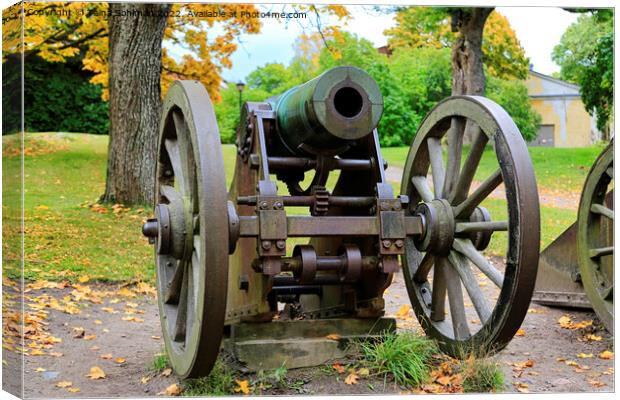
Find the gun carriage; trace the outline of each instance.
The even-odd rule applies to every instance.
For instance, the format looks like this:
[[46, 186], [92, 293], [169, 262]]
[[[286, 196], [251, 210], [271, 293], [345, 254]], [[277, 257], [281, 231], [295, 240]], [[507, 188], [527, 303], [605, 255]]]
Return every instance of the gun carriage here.
[[[439, 103], [421, 123], [406, 160], [399, 196], [386, 178], [386, 165], [382, 157], [377, 128], [385, 104], [376, 82], [364, 71], [352, 67], [336, 67], [276, 98], [243, 104], [237, 135], [236, 163], [230, 189], [226, 187], [224, 160], [213, 106], [204, 87], [196, 81], [174, 82], [164, 101], [157, 162], [155, 216], [142, 227], [155, 248], [160, 314], [166, 349], [175, 372], [182, 377], [208, 375], [220, 350], [222, 339], [240, 326], [255, 326], [254, 331], [276, 324], [282, 304], [319, 331], [322, 323], [337, 320], [370, 321], [373, 325], [385, 314], [384, 292], [401, 269], [415, 313], [424, 330], [448, 353], [491, 352], [503, 348], [515, 334], [527, 311], [536, 276], [539, 248], [539, 210], [535, 178], [525, 144], [514, 122], [500, 106], [483, 97], [463, 96], [449, 98]], [[493, 238], [502, 234], [507, 245], [500, 249], [506, 265], [494, 265], [483, 253]], [[495, 219], [484, 205], [490, 196], [504, 198]], [[483, 154], [496, 165], [492, 173], [484, 177], [478, 170]], [[494, 289], [489, 292], [478, 280], [483, 275]], [[463, 145], [466, 130], [471, 137], [471, 145]]]

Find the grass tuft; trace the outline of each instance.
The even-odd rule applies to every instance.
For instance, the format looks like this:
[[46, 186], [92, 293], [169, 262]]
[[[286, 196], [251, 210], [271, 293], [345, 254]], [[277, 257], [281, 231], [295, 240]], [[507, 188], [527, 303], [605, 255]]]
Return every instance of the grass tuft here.
[[229, 367], [220, 359], [218, 359], [215, 364], [211, 372], [208, 376], [196, 379], [189, 379], [184, 382], [183, 387], [184, 385], [183, 396], [222, 396], [234, 394], [235, 380], [234, 371]]
[[151, 366], [153, 370], [158, 372], [163, 370], [169, 366], [167, 355], [164, 353], [157, 353], [154, 358]]
[[463, 379], [463, 389], [465, 393], [473, 393], [498, 392], [502, 390], [504, 386], [504, 376], [498, 363], [488, 358], [478, 358], [470, 357], [460, 362], [460, 367]]
[[392, 333], [385, 334], [378, 342], [362, 342], [360, 346], [364, 358], [364, 362], [370, 369], [386, 378], [391, 376], [397, 384], [412, 387], [420, 385], [428, 379], [432, 361], [432, 357], [437, 351], [437, 347], [434, 341], [424, 336], [408, 332], [398, 334]]

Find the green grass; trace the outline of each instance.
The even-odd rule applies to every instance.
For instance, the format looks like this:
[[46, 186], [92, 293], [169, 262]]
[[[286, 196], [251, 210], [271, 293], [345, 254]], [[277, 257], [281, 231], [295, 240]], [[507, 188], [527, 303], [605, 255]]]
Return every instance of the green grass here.
[[183, 396], [224, 396], [234, 394], [235, 380], [234, 371], [224, 362], [218, 358], [210, 374], [206, 377], [195, 379], [189, 379], [183, 382]]
[[[532, 160], [539, 188], [563, 191], [580, 191], [590, 168], [596, 158], [604, 148], [603, 144], [582, 148], [560, 148], [528, 147], [528, 151]], [[497, 169], [497, 161], [492, 149], [487, 148], [484, 153], [475, 179], [482, 181]], [[409, 149], [408, 147], [382, 148], [383, 156], [391, 166], [404, 167]]]
[[164, 351], [155, 355], [153, 360], [152, 362], [151, 369], [157, 372], [164, 370], [169, 365], [168, 360], [168, 358]]
[[463, 389], [465, 393], [501, 392], [504, 387], [504, 375], [498, 363], [488, 358], [474, 358], [472, 357], [460, 362], [460, 367], [463, 379]]
[[403, 332], [398, 334], [394, 333], [385, 334], [379, 341], [363, 342], [360, 345], [363, 358], [362, 364], [366, 365], [372, 372], [382, 375], [386, 378], [391, 377], [397, 384], [409, 387], [415, 387], [427, 381], [432, 365], [432, 356], [438, 352], [435, 342], [428, 338], [412, 332]]

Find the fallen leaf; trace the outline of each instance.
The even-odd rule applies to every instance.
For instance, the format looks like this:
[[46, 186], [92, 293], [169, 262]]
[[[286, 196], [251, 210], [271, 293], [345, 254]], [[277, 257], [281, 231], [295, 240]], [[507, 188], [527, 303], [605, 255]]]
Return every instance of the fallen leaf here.
[[102, 379], [106, 377], [106, 375], [103, 370], [100, 367], [96, 366], [92, 366], [90, 370], [89, 374], [85, 375], [88, 377], [92, 380]]
[[588, 382], [591, 386], [596, 387], [601, 387], [606, 385], [606, 384], [600, 381], [593, 379], [588, 379]]
[[407, 304], [403, 304], [396, 313], [395, 316], [400, 319], [405, 319], [409, 317], [409, 313], [411, 309], [411, 307]]
[[144, 322], [144, 319], [138, 317], [132, 316], [125, 316], [127, 317], [122, 317], [122, 320], [127, 321], [140, 322]]
[[74, 393], [80, 392], [80, 389], [75, 387], [71, 387], [67, 389], [69, 392]]
[[333, 340], [337, 341], [341, 339], [341, 336], [337, 334], [333, 333], [326, 336], [326, 339]]
[[584, 353], [580, 353], [576, 356], [579, 358], [592, 358], [593, 356], [593, 354], [591, 353], [586, 354]]
[[126, 362], [126, 359], [121, 357], [118, 357], [114, 359], [114, 363], [115, 362], [119, 364], [122, 364]]
[[244, 380], [240, 381], [239, 380], [235, 380], [237, 387], [233, 390], [238, 393], [240, 392], [247, 395], [248, 394], [250, 393], [250, 389], [248, 380]]
[[338, 363], [334, 363], [332, 366], [332, 368], [338, 372], [339, 374], [343, 374], [345, 372], [345, 368], [340, 364]]
[[32, 356], [37, 356], [44, 355], [45, 353], [39, 349], [33, 349], [29, 354]]
[[100, 357], [100, 358], [108, 360], [113, 358], [113, 355], [110, 353], [106, 353], [108, 354], [102, 354]]
[[82, 276], [78, 278], [79, 283], [85, 283], [89, 281], [90, 279], [90, 277], [86, 275]]
[[599, 358], [604, 359], [611, 359], [614, 357], [614, 353], [608, 350], [605, 350], [599, 354]]
[[35, 369], [35, 372], [44, 372], [47, 370], [44, 368], [39, 367]]
[[528, 391], [529, 385], [525, 383], [515, 382], [513, 385], [516, 387], [517, 391], [524, 393], [529, 393], [529, 389]]
[[85, 329], [82, 327], [74, 327], [72, 331], [73, 331], [73, 337], [76, 338], [80, 338], [84, 337], [85, 333]]
[[602, 341], [602, 337], [594, 334], [589, 334], [584, 337], [584, 339], [587, 341]]
[[50, 356], [55, 357], [59, 357], [63, 356], [63, 353], [59, 352], [52, 352], [48, 353]]
[[357, 371], [357, 372], [359, 376], [369, 376], [370, 373], [368, 368], [362, 368]]
[[359, 376], [353, 373], [350, 373], [345, 379], [345, 384], [350, 385], [354, 385], [358, 383], [359, 377]]
[[94, 320], [93, 323], [98, 325], [102, 324], [102, 321], [100, 320]]
[[526, 335], [526, 334], [525, 330], [520, 328], [521, 329], [518, 329], [515, 335], [516, 336], [521, 336], [521, 337]]
[[443, 386], [445, 386], [449, 385], [451, 381], [449, 376], [443, 375], [435, 379], [435, 381]]
[[72, 382], [68, 381], [60, 381], [54, 386], [61, 388], [66, 388], [72, 386]]
[[158, 393], [158, 395], [173, 396], [177, 396], [181, 393], [182, 389], [181, 388], [178, 384], [174, 383], [175, 384], [172, 384], [162, 391]]
[[161, 336], [156, 336], [154, 335], [150, 337], [155, 340], [160, 340], [161, 338]]
[[162, 376], [166, 377], [171, 375], [172, 371], [172, 369], [171, 368], [167, 368], [162, 371], [161, 376]]
[[90, 350], [95, 351], [99, 350], [100, 348], [101, 347], [95, 345], [91, 347]]
[[144, 376], [143, 376], [140, 381], [143, 384], [145, 384], [149, 382], [151, 378], [152, 377]]
[[119, 312], [111, 307], [102, 307], [101, 310], [105, 312], [115, 314]]
[[558, 319], [558, 321], [559, 325], [563, 328], [570, 329], [570, 327], [572, 323], [572, 321], [570, 317], [566, 315], [564, 315]]
[[88, 341], [96, 339], [97, 336], [93, 334], [94, 335], [87, 335], [82, 338], [87, 341]]

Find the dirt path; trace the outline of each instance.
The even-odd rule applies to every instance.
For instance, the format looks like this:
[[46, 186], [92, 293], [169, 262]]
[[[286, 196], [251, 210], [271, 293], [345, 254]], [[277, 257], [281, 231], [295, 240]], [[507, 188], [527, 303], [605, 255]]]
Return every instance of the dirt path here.
[[[580, 196], [579, 192], [552, 190], [538, 186], [540, 205], [543, 206], [577, 210], [579, 204]], [[386, 171], [386, 177], [388, 181], [400, 184], [402, 178], [403, 168], [390, 166]], [[505, 199], [505, 192], [502, 185], [491, 193], [490, 197], [497, 199]], [[472, 184], [472, 191], [481, 184], [475, 180]]]
[[[40, 324], [35, 324], [32, 333], [35, 343], [52, 343], [40, 348], [42, 355], [26, 355], [25, 360], [25, 397], [51, 398], [74, 397], [131, 397], [154, 396], [176, 381], [173, 376], [164, 376], [152, 369], [153, 359], [163, 348], [159, 324], [158, 310], [153, 297], [132, 294], [128, 298], [113, 293], [122, 293], [117, 285], [78, 285], [81, 291], [89, 291], [90, 295], [74, 303], [76, 291], [73, 287], [36, 289], [26, 293], [26, 312], [30, 317], [44, 316]], [[506, 391], [527, 390], [531, 392], [584, 392], [613, 390], [613, 360], [601, 359], [597, 355], [613, 346], [613, 338], [597, 324], [596, 316], [592, 312], [563, 310], [532, 305], [523, 325], [524, 335], [517, 337], [496, 357], [502, 365], [506, 379]], [[296, 388], [274, 390], [265, 394], [399, 393], [403, 391], [395, 386], [382, 387], [382, 383], [354, 385], [345, 385], [342, 378], [321, 372], [320, 368], [289, 371], [289, 379], [297, 384]], [[394, 316], [402, 306], [409, 303], [402, 276], [397, 274], [386, 295], [386, 314]], [[564, 315], [569, 315], [573, 322], [594, 320], [593, 326], [573, 330], [560, 327], [557, 320]], [[418, 329], [417, 320], [411, 315], [397, 319], [399, 329]], [[6, 373], [19, 360], [14, 351], [8, 352], [5, 347], [4, 368]], [[93, 380], [86, 376], [94, 365], [100, 367], [106, 375], [103, 379]], [[30, 354], [37, 354], [36, 347], [30, 347], [28, 339], [25, 346]], [[72, 386], [65, 388], [56, 387], [62, 381], [70, 381]], [[586, 334], [594, 334], [598, 341], [585, 341]], [[5, 385], [10, 385], [12, 377], [5, 374]], [[15, 293], [14, 288], [3, 286], [6, 293]], [[579, 354], [592, 355], [592, 358], [579, 358]], [[534, 363], [528, 367], [523, 366], [529, 359]], [[44, 303], [54, 308], [41, 307]], [[72, 308], [77, 303], [78, 313]]]

